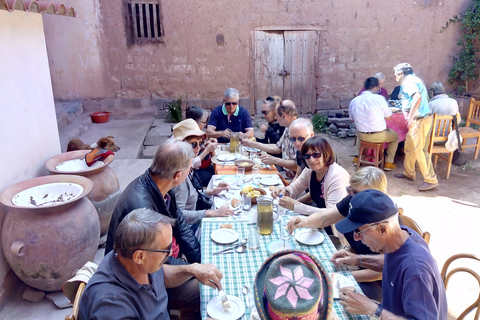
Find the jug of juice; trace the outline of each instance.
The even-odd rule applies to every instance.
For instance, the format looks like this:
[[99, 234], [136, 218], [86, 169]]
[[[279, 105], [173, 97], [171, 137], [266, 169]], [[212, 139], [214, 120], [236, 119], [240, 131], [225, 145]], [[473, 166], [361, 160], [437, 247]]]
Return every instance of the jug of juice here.
[[272, 233], [273, 229], [273, 199], [269, 197], [265, 196], [257, 197], [257, 224], [260, 230], [260, 234], [267, 235]]
[[240, 142], [239, 137], [239, 133], [235, 132], [232, 132], [230, 136], [230, 153], [235, 153], [236, 148], [239, 146]]

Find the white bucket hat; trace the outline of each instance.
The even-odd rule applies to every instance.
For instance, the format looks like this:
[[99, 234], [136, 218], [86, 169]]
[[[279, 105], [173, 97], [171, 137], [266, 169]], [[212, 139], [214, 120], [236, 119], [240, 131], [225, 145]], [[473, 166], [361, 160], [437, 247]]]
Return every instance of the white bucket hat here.
[[65, 296], [72, 302], [76, 299], [75, 298], [79, 286], [81, 282], [87, 284], [90, 279], [96, 271], [98, 266], [94, 263], [89, 261], [81, 268], [77, 271], [75, 276], [65, 282], [62, 288]]

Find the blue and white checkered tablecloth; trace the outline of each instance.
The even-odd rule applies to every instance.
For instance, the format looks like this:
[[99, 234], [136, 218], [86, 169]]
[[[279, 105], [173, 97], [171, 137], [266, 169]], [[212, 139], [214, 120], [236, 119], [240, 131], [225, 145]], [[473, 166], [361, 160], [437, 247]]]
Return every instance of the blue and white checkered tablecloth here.
[[[202, 228], [201, 245], [202, 263], [211, 263], [215, 265], [222, 271], [224, 276], [222, 282], [223, 288], [227, 295], [233, 295], [245, 302], [245, 298], [242, 292], [242, 286], [247, 285], [253, 288], [254, 280], [258, 270], [264, 261], [268, 258], [269, 254], [266, 248], [269, 243], [275, 240], [279, 240], [279, 224], [274, 222], [274, 230], [272, 234], [268, 235], [260, 235], [260, 249], [253, 251], [247, 249], [243, 254], [235, 253], [212, 255], [215, 252], [230, 245], [221, 245], [213, 242], [210, 236], [213, 231], [217, 229], [225, 222], [213, 221], [205, 218], [202, 222]], [[307, 252], [315, 256], [319, 259], [329, 259], [336, 250], [326, 233], [322, 229], [325, 239], [321, 244], [314, 246], [303, 245], [293, 240], [289, 242], [295, 242], [295, 249]], [[201, 313], [203, 319], [207, 318], [207, 305], [210, 300], [219, 294], [217, 291], [208, 286], [201, 285]], [[355, 285], [356, 291], [362, 292], [356, 281], [347, 269], [337, 269], [327, 260], [321, 261], [328, 273], [335, 272], [340, 273], [348, 277]], [[368, 319], [367, 316], [352, 315], [344, 311], [338, 300], [334, 300], [333, 310], [338, 319]], [[247, 237], [247, 222], [243, 221], [231, 221], [233, 228], [239, 235], [239, 239], [243, 239]], [[250, 319], [250, 310], [246, 307], [245, 315], [240, 319]]]

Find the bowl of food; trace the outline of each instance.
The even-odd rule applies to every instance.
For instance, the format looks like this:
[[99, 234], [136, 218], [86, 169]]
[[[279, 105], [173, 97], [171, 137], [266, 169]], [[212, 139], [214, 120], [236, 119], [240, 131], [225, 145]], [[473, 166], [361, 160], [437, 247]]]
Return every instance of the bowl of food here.
[[235, 165], [238, 167], [244, 167], [245, 169], [245, 171], [250, 170], [251, 170], [255, 163], [254, 161], [245, 159], [240, 159], [242, 160], [237, 160], [235, 161]]
[[241, 194], [250, 194], [252, 204], [256, 204], [257, 202], [256, 200], [259, 196], [266, 195], [266, 191], [260, 188], [255, 188], [252, 186], [247, 186], [243, 188], [242, 187]]

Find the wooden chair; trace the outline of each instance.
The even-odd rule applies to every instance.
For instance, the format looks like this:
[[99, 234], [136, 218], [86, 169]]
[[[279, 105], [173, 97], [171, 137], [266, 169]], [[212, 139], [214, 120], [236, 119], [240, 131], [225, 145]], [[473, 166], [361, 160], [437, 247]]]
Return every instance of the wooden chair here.
[[[451, 263], [458, 259], [466, 258], [467, 259], [472, 259], [480, 262], [480, 256], [472, 254], [464, 253], [459, 253], [461, 254], [456, 254], [449, 258], [445, 263], [441, 271], [441, 277], [444, 283], [445, 289], [447, 291], [447, 286], [450, 279], [452, 275], [458, 272], [464, 272], [468, 273], [474, 277], [477, 281], [480, 289], [480, 276], [474, 271], [468, 268], [464, 267], [459, 267], [451, 270], [447, 273], [449, 267]], [[456, 320], [459, 320], [465, 319], [468, 314], [475, 309], [476, 309], [474, 320], [478, 320], [480, 315], [480, 291], [479, 295], [475, 302], [468, 306]]]
[[82, 282], [79, 286], [76, 294], [75, 299], [73, 303], [73, 307], [71, 313], [65, 317], [65, 320], [74, 320], [78, 319], [79, 305], [81, 297], [82, 296], [86, 286], [86, 284]]
[[[383, 169], [384, 165], [384, 156], [383, 143], [377, 143], [362, 141], [360, 139], [360, 145], [358, 159], [356, 166], [356, 170], [359, 170], [362, 164], [365, 165], [373, 165], [382, 169]], [[373, 150], [373, 155], [369, 155], [369, 150]]]
[[[480, 126], [480, 101], [477, 101], [473, 98], [471, 98], [468, 114], [466, 121], [465, 127], [459, 127], [459, 132], [463, 139], [462, 146], [464, 148], [475, 147], [474, 157], [475, 161], [478, 157], [480, 146], [480, 129], [476, 130], [470, 127], [471, 122], [472, 123]], [[476, 138], [476, 143], [474, 144], [466, 145], [466, 140], [469, 138]]]
[[418, 224], [411, 218], [407, 216], [403, 215], [403, 210], [404, 209], [400, 208], [398, 209], [399, 213], [399, 220], [400, 224], [410, 228], [411, 229], [415, 231], [420, 235], [421, 235], [427, 244], [428, 246], [430, 239], [430, 233], [426, 231], [424, 233]]
[[433, 166], [435, 169], [439, 157], [447, 162], [446, 179], [449, 179], [451, 168], [453, 155], [453, 151], [448, 151], [445, 146], [448, 139], [448, 134], [452, 131], [453, 127], [453, 115], [445, 116], [439, 116], [438, 114], [434, 114], [430, 140], [428, 147], [428, 151], [430, 155], [434, 157], [433, 162]]

